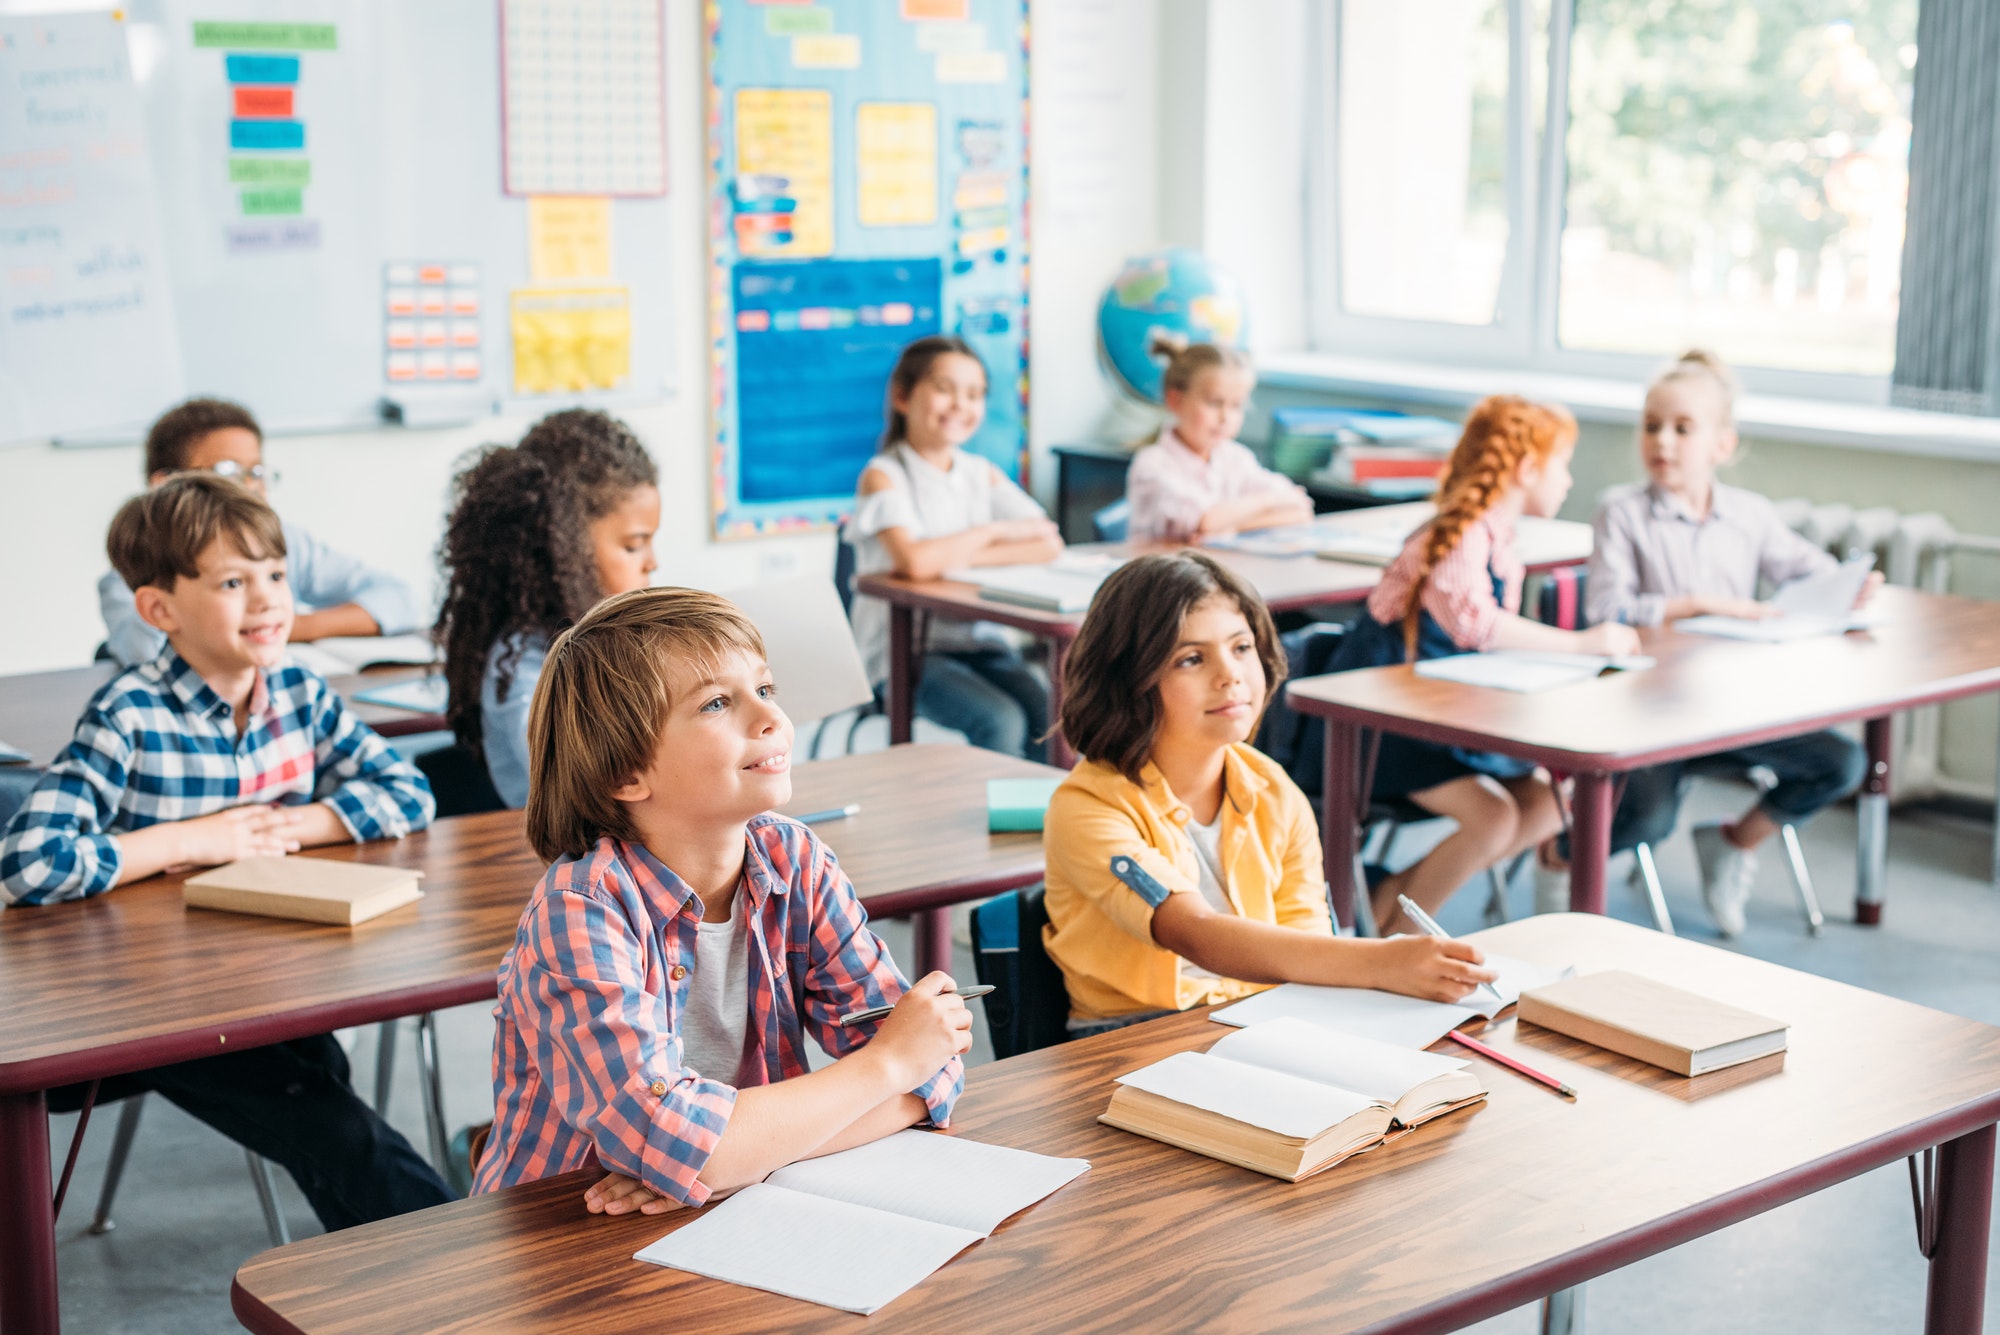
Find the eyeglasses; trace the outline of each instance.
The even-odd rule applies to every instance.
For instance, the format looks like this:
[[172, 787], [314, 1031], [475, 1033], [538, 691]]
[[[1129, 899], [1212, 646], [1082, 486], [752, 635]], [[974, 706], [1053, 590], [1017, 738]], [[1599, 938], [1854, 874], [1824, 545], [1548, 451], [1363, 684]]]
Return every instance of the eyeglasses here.
[[209, 471], [218, 476], [244, 483], [256, 483], [266, 486], [276, 485], [280, 479], [279, 471], [260, 463], [246, 467], [235, 460], [223, 459], [210, 466]]

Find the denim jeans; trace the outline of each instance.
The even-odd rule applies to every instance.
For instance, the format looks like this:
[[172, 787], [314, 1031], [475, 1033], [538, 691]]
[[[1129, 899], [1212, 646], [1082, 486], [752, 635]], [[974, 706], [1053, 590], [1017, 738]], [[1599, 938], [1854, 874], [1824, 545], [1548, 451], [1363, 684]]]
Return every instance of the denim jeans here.
[[[381, 1119], [352, 1089], [346, 1055], [332, 1035], [318, 1036], [156, 1068], [103, 1081], [99, 1102], [153, 1090], [230, 1139], [288, 1170], [328, 1232], [451, 1201], [457, 1195], [404, 1137]], [[79, 1109], [87, 1086], [76, 1085], [50, 1091], [49, 1104], [54, 1112]]]
[[1039, 761], [1046, 760], [1044, 736], [1049, 727], [1049, 699], [1047, 687], [1019, 653], [1009, 648], [960, 653], [930, 652], [925, 657], [914, 703], [918, 715], [940, 725], [964, 733], [973, 746]]

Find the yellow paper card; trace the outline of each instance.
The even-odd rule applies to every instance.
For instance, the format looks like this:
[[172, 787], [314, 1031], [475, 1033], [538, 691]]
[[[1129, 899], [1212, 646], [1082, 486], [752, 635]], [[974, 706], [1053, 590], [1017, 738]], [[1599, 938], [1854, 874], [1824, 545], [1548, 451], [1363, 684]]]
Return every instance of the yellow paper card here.
[[530, 274], [534, 283], [609, 279], [612, 275], [612, 209], [609, 197], [571, 196], [533, 196], [528, 199]]
[[931, 103], [861, 103], [857, 111], [858, 218], [863, 226], [925, 225], [936, 221], [938, 194], [937, 108]]
[[618, 388], [629, 377], [631, 329], [629, 289], [618, 286], [552, 288], [519, 288], [510, 293], [515, 392], [523, 394], [569, 393]]
[[817, 257], [831, 254], [834, 240], [832, 169], [832, 93], [822, 89], [744, 89], [737, 90], [735, 101], [736, 167], [740, 191], [754, 177], [763, 189], [791, 202], [789, 231], [742, 231], [738, 251], [746, 257]]

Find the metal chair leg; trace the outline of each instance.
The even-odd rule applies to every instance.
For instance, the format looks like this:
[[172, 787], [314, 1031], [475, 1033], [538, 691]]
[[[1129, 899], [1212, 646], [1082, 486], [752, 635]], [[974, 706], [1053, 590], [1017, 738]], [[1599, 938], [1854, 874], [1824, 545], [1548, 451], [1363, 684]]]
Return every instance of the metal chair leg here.
[[87, 1231], [93, 1235], [102, 1235], [116, 1228], [111, 1209], [125, 1168], [147, 1096], [142, 1092], [124, 1099], [95, 1213]]
[[1648, 843], [1638, 843], [1634, 850], [1643, 890], [1646, 895], [1656, 928], [1665, 935], [1674, 936], [1675, 932], [1664, 897], [1663, 890], [1651, 848]]
[[1545, 1298], [1542, 1305], [1541, 1335], [1584, 1335], [1584, 1286], [1578, 1285], [1570, 1288], [1555, 1291]]
[[1379, 929], [1373, 915], [1371, 898], [1362, 858], [1357, 851], [1353, 868], [1355, 933], [1359, 937], [1379, 937]]
[[245, 1153], [252, 1180], [263, 1214], [268, 1234], [274, 1247], [287, 1245], [291, 1240], [284, 1214], [276, 1196], [275, 1186], [269, 1162], [254, 1152], [246, 1149]]
[[396, 1048], [399, 1031], [399, 1020], [391, 1019], [380, 1023], [378, 1027], [378, 1044], [373, 1105], [376, 1114], [386, 1119], [396, 1061]]
[[1526, 850], [1519, 854], [1502, 868], [1499, 864], [1487, 869], [1491, 890], [1484, 918], [1490, 926], [1512, 921], [1507, 898], [1508, 890], [1518, 878], [1523, 868], [1533, 855], [1533, 850]]
[[1792, 823], [1785, 823], [1780, 828], [1793, 881], [1812, 936], [1819, 937], [1823, 931], [1824, 919], [1796, 828]]
[[446, 1128], [438, 1056], [438, 1046], [434, 1013], [425, 1013], [418, 1020], [418, 1056], [420, 1067], [420, 1085], [433, 1165], [441, 1175], [446, 1173], [449, 1160], [449, 1134]]

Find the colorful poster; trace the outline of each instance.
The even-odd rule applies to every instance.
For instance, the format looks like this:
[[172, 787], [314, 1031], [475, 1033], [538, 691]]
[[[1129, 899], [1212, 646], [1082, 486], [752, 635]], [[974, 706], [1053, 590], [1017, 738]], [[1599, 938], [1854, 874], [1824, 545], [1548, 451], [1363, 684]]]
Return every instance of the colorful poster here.
[[621, 286], [593, 287], [535, 287], [514, 289], [510, 302], [515, 392], [521, 394], [572, 393], [620, 388], [630, 375], [631, 317], [629, 290]]
[[318, 224], [304, 221], [312, 164], [306, 156], [308, 126], [300, 94], [306, 55], [337, 52], [338, 36], [335, 25], [285, 22], [196, 22], [192, 23], [195, 48], [221, 48], [225, 82], [229, 92], [227, 180], [237, 191], [237, 210], [242, 218], [295, 220], [289, 224], [232, 224], [226, 231], [228, 252], [249, 255], [318, 245]]
[[864, 226], [924, 225], [936, 221], [939, 186], [937, 109], [933, 103], [863, 102], [857, 110], [856, 157], [859, 223]]
[[745, 256], [805, 258], [831, 254], [834, 242], [834, 223], [832, 97], [825, 90], [746, 87], [735, 95], [736, 248]]
[[584, 195], [655, 196], [666, 194], [664, 0], [501, 0], [501, 34], [505, 192], [514, 195], [580, 194]]
[[395, 262], [383, 266], [385, 379], [396, 384], [480, 381], [483, 374], [479, 267], [469, 263], [428, 262]]
[[543, 283], [609, 279], [612, 275], [612, 208], [609, 196], [533, 196], [528, 201], [530, 272], [532, 282]]

